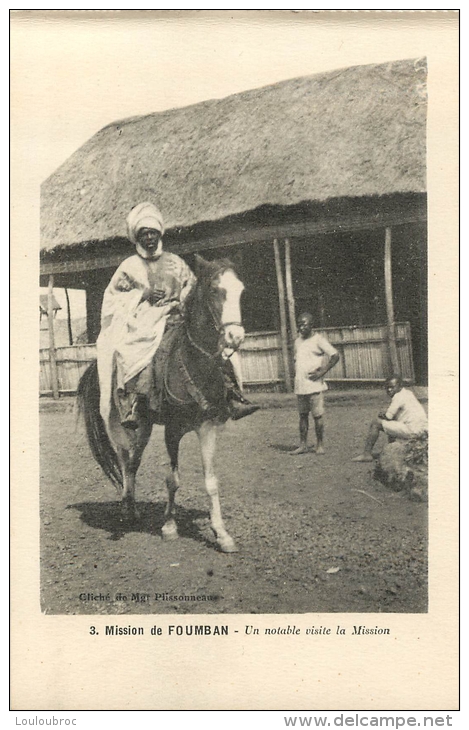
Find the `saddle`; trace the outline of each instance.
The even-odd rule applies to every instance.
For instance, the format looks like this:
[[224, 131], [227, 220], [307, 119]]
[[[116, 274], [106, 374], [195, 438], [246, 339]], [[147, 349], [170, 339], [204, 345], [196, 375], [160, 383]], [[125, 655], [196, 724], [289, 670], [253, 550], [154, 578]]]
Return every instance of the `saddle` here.
[[191, 409], [199, 408], [206, 413], [223, 421], [230, 417], [226, 401], [226, 392], [221, 363], [199, 352], [189, 345], [182, 322], [169, 323], [153, 360], [153, 379], [149, 400], [149, 406], [152, 413], [152, 422], [163, 425], [167, 419], [168, 408], [183, 407]]

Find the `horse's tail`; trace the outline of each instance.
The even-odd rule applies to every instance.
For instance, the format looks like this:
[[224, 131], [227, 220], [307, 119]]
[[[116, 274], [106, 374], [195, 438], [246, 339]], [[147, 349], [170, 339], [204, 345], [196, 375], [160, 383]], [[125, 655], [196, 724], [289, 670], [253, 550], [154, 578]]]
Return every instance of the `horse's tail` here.
[[117, 455], [111, 443], [107, 433], [104, 421], [100, 413], [100, 392], [97, 364], [95, 360], [87, 369], [79, 381], [77, 392], [78, 413], [83, 415], [89, 445], [93, 456], [104, 472], [117, 488], [123, 488], [123, 478]]

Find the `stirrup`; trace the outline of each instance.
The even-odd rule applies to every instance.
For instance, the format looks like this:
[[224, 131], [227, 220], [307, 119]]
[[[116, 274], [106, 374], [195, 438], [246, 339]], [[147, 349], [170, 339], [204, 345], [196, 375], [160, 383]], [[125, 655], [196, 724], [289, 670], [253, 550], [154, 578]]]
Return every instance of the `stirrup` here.
[[137, 412], [136, 414], [137, 409], [138, 401], [135, 401], [130, 412], [121, 420], [121, 425], [125, 428], [131, 430], [137, 430], [139, 425], [138, 421]]
[[137, 419], [134, 414], [131, 414], [123, 420], [121, 422], [121, 426], [129, 430], [137, 430], [139, 425]]
[[[121, 415], [121, 426], [127, 429], [132, 430], [137, 430], [139, 426], [139, 421], [138, 414], [140, 403], [140, 399], [137, 394], [132, 400], [133, 400], [131, 407], [125, 414]], [[124, 404], [121, 400], [122, 407]], [[123, 396], [127, 398], [130, 396]]]

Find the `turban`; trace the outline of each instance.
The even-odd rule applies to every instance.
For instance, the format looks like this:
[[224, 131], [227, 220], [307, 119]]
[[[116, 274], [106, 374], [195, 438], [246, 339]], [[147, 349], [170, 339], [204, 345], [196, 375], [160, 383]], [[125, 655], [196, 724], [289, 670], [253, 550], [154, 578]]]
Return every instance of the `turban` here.
[[128, 235], [131, 242], [136, 244], [138, 231], [143, 228], [149, 228], [158, 230], [162, 235], [164, 232], [164, 225], [162, 215], [158, 209], [152, 204], [148, 202], [144, 202], [135, 206], [130, 212], [127, 218], [127, 223]]

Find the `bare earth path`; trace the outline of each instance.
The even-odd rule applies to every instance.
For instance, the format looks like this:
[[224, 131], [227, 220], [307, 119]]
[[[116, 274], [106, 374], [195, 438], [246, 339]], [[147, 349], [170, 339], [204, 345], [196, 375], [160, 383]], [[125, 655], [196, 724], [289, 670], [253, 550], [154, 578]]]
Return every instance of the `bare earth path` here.
[[378, 409], [376, 402], [329, 402], [326, 415], [326, 454], [291, 457], [287, 452], [297, 445], [297, 412], [290, 403], [281, 408], [265, 409], [240, 422], [228, 424], [219, 439], [217, 466], [220, 479], [222, 509], [227, 527], [237, 543], [240, 552], [227, 555], [218, 551], [208, 524], [208, 500], [204, 490], [197, 439], [193, 433], [183, 439], [181, 453], [182, 487], [177, 496], [180, 540], [165, 544], [160, 536], [165, 498], [164, 477], [168, 466], [160, 427], [155, 428], [138, 476], [137, 495], [142, 521], [131, 527], [121, 521], [116, 492], [93, 461], [83, 435], [76, 434], [74, 415], [69, 408], [41, 408], [41, 610], [53, 614], [178, 614], [348, 612], [423, 612], [427, 610], [427, 505], [410, 501], [406, 495], [387, 490], [371, 478], [372, 464], [352, 464], [349, 459], [360, 451], [368, 422]]

